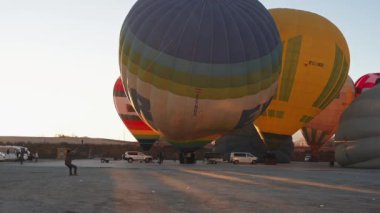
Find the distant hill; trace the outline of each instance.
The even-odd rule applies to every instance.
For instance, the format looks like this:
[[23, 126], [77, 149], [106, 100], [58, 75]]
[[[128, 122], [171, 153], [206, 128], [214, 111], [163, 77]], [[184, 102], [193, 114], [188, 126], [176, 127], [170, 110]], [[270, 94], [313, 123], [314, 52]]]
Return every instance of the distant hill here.
[[77, 150], [76, 154], [76, 158], [83, 158], [106, 157], [121, 158], [121, 155], [127, 150], [139, 150], [139, 144], [135, 142], [107, 139], [98, 138], [78, 137], [70, 137], [66, 136], [56, 137], [32, 137], [4, 136], [0, 136], [0, 145], [19, 145], [27, 147], [33, 153], [38, 152], [41, 159], [42, 158], [62, 158], [64, 155], [66, 149]]
[[109, 139], [98, 138], [78, 137], [42, 137], [12, 136], [0, 136], [0, 144], [17, 144], [24, 143], [25, 145], [30, 144], [38, 144], [42, 143], [51, 144], [59, 144], [63, 143], [70, 144], [82, 144], [83, 140], [83, 144], [100, 145], [120, 145], [133, 144], [137, 144], [137, 142], [126, 141]]

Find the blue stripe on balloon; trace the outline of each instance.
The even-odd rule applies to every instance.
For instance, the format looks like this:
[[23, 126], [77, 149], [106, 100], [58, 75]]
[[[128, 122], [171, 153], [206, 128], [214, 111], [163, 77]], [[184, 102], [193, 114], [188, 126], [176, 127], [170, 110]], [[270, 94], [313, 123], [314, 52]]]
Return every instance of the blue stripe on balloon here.
[[233, 63], [237, 63], [257, 59], [269, 54], [280, 44], [279, 35], [275, 24], [269, 12], [257, 1], [205, 0], [201, 1], [187, 0], [139, 0], [132, 9], [130, 13], [127, 17], [125, 27], [129, 27], [133, 33], [144, 43], [161, 52], [187, 60], [208, 63], [226, 64]]

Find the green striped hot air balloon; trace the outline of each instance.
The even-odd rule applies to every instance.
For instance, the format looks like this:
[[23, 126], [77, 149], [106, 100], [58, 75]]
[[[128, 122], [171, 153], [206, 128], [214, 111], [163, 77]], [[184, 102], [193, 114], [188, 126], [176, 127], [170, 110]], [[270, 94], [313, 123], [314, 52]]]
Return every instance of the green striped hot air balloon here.
[[282, 46], [276, 26], [271, 16], [261, 3], [257, 1], [229, 0], [206, 0], [202, 1], [186, 0], [138, 0], [125, 19], [121, 32], [119, 57], [121, 76], [135, 108], [142, 118], [147, 122], [170, 142], [180, 146], [188, 147], [197, 142], [196, 148], [209, 141], [215, 136], [252, 124], [253, 120], [267, 107], [276, 90], [281, 64]]

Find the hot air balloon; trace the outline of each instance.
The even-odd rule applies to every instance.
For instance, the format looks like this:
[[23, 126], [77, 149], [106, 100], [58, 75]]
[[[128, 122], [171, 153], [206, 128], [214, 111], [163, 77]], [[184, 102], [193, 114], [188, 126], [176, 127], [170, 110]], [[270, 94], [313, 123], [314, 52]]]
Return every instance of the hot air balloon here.
[[[271, 9], [270, 12], [274, 18], [280, 33], [283, 44], [282, 68], [277, 92], [268, 108], [255, 123], [263, 134], [270, 149], [274, 149], [286, 142], [291, 145], [292, 135], [305, 124], [310, 121], [327, 106], [339, 93], [346, 79], [350, 62], [348, 46], [343, 35], [335, 25], [325, 18], [319, 15], [310, 12], [292, 9]], [[290, 161], [290, 155], [289, 157], [283, 161]]]
[[356, 97], [360, 95], [363, 92], [369, 89], [370, 89], [376, 85], [376, 83], [380, 77], [380, 73], [371, 73], [364, 75], [358, 79], [355, 83], [356, 93]]
[[319, 151], [320, 147], [330, 139], [334, 135], [335, 131], [338, 126], [340, 117], [344, 110], [350, 105], [354, 98], [355, 92], [355, 88], [352, 79], [348, 77], [339, 94], [324, 110], [316, 116], [308, 123], [302, 129], [302, 133], [311, 149], [312, 159], [318, 159]]
[[335, 135], [336, 144], [335, 147], [335, 159], [340, 165], [346, 167], [369, 168], [380, 168], [380, 120], [380, 86], [376, 86], [358, 96], [342, 115], [339, 125]]
[[277, 29], [271, 16], [261, 3], [257, 1], [224, 1], [206, 0], [200, 1], [178, 0], [138, 0], [125, 19], [121, 32], [120, 39], [119, 59], [121, 72], [121, 77], [136, 110], [139, 115], [170, 142], [179, 145], [184, 144], [189, 145], [192, 141], [212, 135], [219, 135], [252, 124], [253, 120], [266, 108], [275, 92], [281, 65], [282, 47]]
[[113, 91], [113, 96], [114, 104], [118, 113], [120, 118], [131, 133], [137, 140], [142, 148], [142, 149], [146, 151], [150, 149], [155, 142], [159, 139], [159, 134], [145, 123], [143, 120], [141, 120], [131, 104], [129, 99], [124, 90], [124, 86], [123, 85], [120, 77], [116, 80]]

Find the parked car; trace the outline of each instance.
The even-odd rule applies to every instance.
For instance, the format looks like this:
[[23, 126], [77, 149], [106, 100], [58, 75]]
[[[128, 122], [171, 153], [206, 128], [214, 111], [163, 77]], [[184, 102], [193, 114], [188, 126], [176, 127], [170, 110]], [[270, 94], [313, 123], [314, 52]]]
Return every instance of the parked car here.
[[0, 161], [5, 161], [6, 160], [6, 156], [5, 153], [0, 152]]
[[223, 162], [223, 154], [219, 153], [207, 152], [204, 156], [207, 163], [211, 164], [215, 164]]
[[235, 164], [244, 163], [248, 163], [255, 164], [258, 158], [252, 154], [247, 152], [231, 152], [230, 157], [230, 162], [234, 163]]
[[127, 162], [132, 163], [134, 161], [138, 161], [142, 162], [143, 161], [147, 163], [152, 162], [153, 159], [152, 156], [144, 154], [144, 153], [136, 151], [127, 151], [122, 157], [123, 159], [129, 161]]
[[306, 162], [311, 162], [312, 161], [312, 157], [311, 154], [306, 154], [304, 160]]

